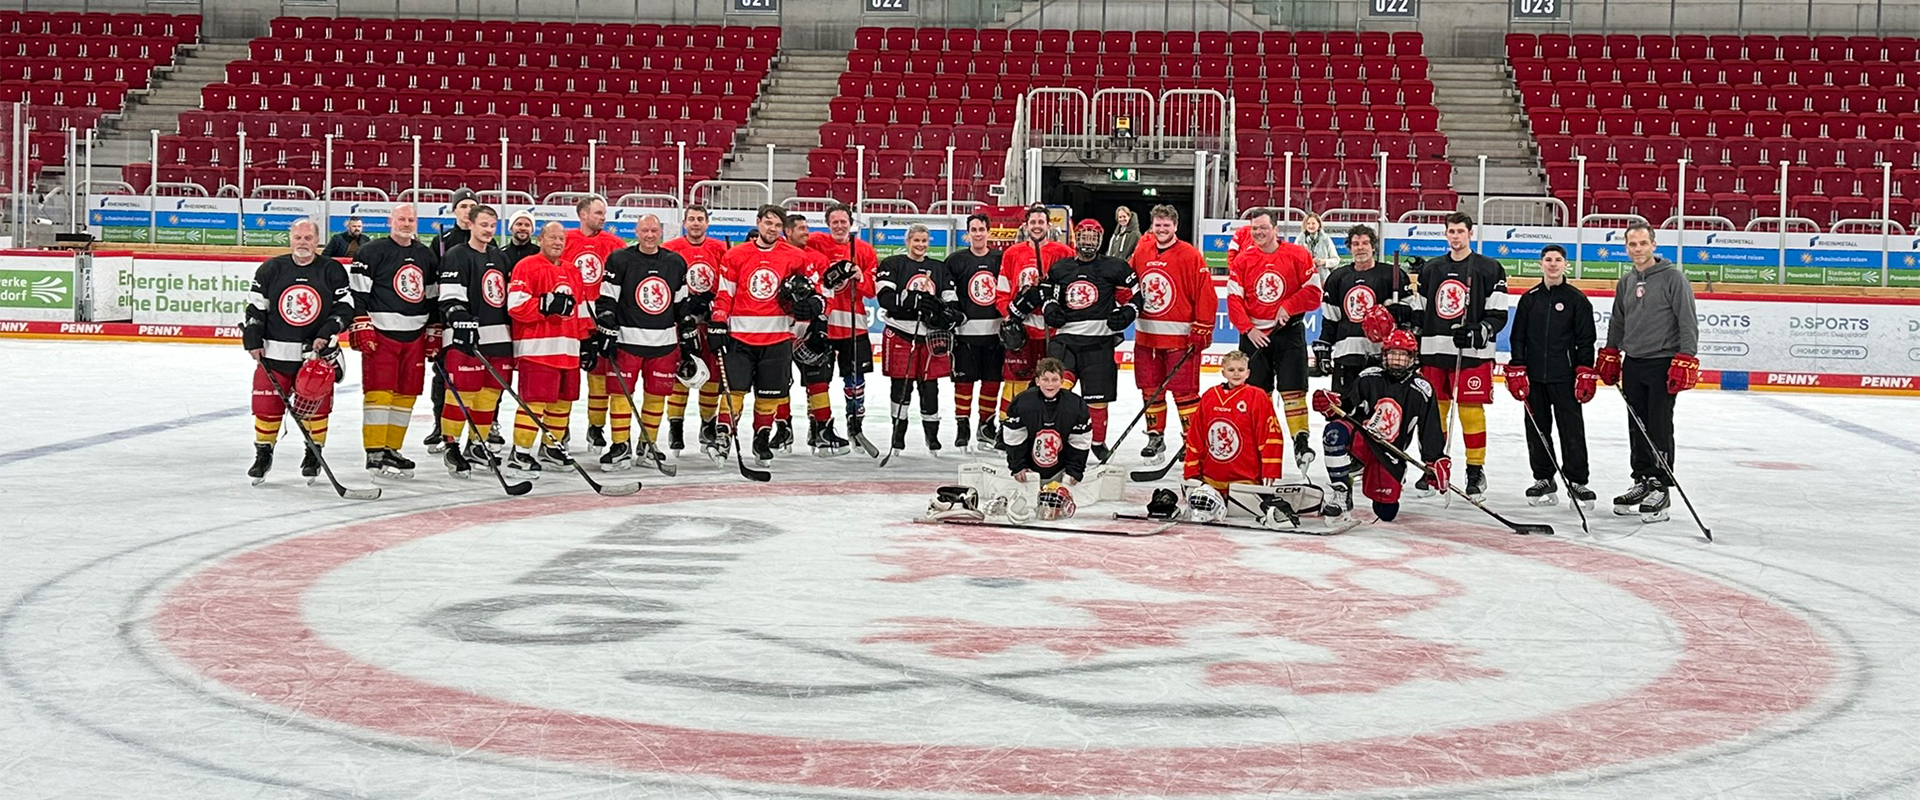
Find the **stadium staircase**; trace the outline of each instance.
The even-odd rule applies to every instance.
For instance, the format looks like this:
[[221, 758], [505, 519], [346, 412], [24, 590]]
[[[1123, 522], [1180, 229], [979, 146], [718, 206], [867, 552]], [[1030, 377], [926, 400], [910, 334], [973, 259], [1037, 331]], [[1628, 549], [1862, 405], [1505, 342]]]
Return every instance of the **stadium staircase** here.
[[728, 180], [765, 182], [767, 178], [767, 144], [775, 145], [773, 196], [776, 202], [797, 195], [796, 182], [807, 174], [807, 153], [820, 146], [820, 127], [828, 121], [829, 103], [838, 92], [838, 78], [847, 68], [846, 50], [800, 50], [786, 49], [772, 68], [756, 109], [721, 177]]
[[200, 107], [202, 89], [207, 85], [224, 79], [227, 64], [248, 57], [248, 46], [245, 40], [207, 40], [180, 55], [171, 70], [157, 73], [149, 93], [132, 97], [119, 119], [106, 119], [96, 135], [91, 180], [127, 182], [122, 170], [127, 164], [148, 162], [152, 156], [150, 131], [157, 130], [166, 135], [178, 133], [181, 114]]
[[1540, 196], [1546, 193], [1531, 136], [1522, 121], [1522, 109], [1501, 59], [1430, 57], [1429, 76], [1434, 85], [1434, 105], [1442, 111], [1439, 126], [1451, 146], [1452, 188], [1462, 200], [1462, 208], [1471, 208], [1479, 190], [1479, 154], [1488, 156], [1486, 189], [1489, 196]]

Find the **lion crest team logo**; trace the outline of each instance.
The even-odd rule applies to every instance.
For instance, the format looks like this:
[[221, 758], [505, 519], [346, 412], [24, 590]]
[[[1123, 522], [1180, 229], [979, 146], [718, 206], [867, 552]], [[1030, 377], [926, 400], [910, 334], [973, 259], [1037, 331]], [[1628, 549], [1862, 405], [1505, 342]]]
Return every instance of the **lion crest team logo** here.
[[1080, 310], [1093, 306], [1099, 299], [1099, 292], [1097, 288], [1091, 281], [1083, 280], [1077, 280], [1067, 286], [1065, 293], [1065, 302], [1069, 309]]
[[968, 297], [975, 305], [984, 306], [993, 306], [996, 299], [996, 282], [995, 277], [991, 272], [981, 271], [976, 273], [968, 280], [967, 289]]
[[1387, 441], [1393, 441], [1401, 428], [1404, 413], [1398, 402], [1391, 398], [1382, 398], [1374, 407], [1371, 413], [1363, 424], [1366, 430]]
[[713, 291], [715, 284], [715, 271], [711, 265], [704, 263], [695, 263], [689, 265], [686, 275], [686, 279], [689, 291], [696, 294], [701, 294]]
[[1434, 303], [1436, 314], [1443, 319], [1459, 319], [1465, 314], [1470, 300], [1470, 293], [1465, 284], [1458, 280], [1450, 278], [1444, 281], [1436, 288]]
[[405, 303], [420, 303], [425, 297], [425, 283], [423, 271], [415, 264], [404, 264], [396, 271], [393, 278], [393, 288], [396, 293]]
[[507, 280], [503, 272], [493, 269], [488, 269], [481, 279], [481, 292], [484, 300], [489, 306], [497, 308], [505, 307], [507, 292]]
[[1363, 285], [1357, 285], [1348, 291], [1343, 299], [1343, 311], [1347, 320], [1351, 322], [1358, 322], [1364, 319], [1369, 311], [1378, 303], [1373, 291], [1370, 287]]
[[905, 289], [909, 291], [920, 292], [931, 294], [938, 294], [930, 276], [925, 273], [916, 273], [908, 279]]
[[1206, 441], [1210, 458], [1219, 462], [1231, 462], [1240, 454], [1241, 440], [1239, 433], [1232, 424], [1224, 420], [1216, 420], [1209, 427], [1206, 433]]
[[318, 291], [310, 285], [297, 284], [285, 290], [280, 297], [277, 305], [281, 316], [288, 324], [295, 326], [303, 326], [313, 323], [321, 314], [321, 299]]
[[1276, 303], [1281, 299], [1284, 293], [1284, 282], [1278, 274], [1273, 272], [1269, 272], [1262, 275], [1256, 280], [1254, 288], [1254, 296], [1260, 303]]
[[1064, 447], [1064, 440], [1058, 431], [1048, 429], [1042, 430], [1035, 434], [1032, 449], [1032, 460], [1035, 466], [1045, 469], [1058, 465], [1061, 453]]
[[747, 282], [748, 294], [754, 299], [763, 301], [773, 299], [778, 289], [779, 281], [772, 269], [761, 268], [753, 271]]
[[595, 285], [601, 282], [604, 276], [604, 264], [600, 256], [596, 253], [590, 251], [581, 253], [574, 258], [574, 265], [578, 270], [582, 280], [587, 286]]
[[649, 276], [642, 280], [634, 293], [635, 303], [645, 313], [657, 315], [667, 310], [671, 303], [672, 293], [668, 283], [660, 276]]
[[1138, 290], [1144, 299], [1144, 311], [1150, 315], [1164, 312], [1172, 303], [1174, 291], [1170, 280], [1164, 272], [1150, 271], [1141, 277], [1138, 283]]
[[1038, 267], [1027, 267], [1020, 270], [1017, 274], [1018, 278], [1017, 283], [1018, 288], [1023, 289], [1036, 285], [1039, 281], [1039, 277], [1040, 273]]

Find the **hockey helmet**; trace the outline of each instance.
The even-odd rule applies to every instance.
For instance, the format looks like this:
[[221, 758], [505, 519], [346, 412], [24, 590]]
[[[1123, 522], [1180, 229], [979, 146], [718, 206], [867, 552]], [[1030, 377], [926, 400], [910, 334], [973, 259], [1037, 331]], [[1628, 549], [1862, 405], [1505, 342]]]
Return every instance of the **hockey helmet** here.
[[998, 331], [1001, 344], [1005, 350], [1012, 351], [1022, 350], [1027, 344], [1028, 335], [1023, 321], [1017, 318], [1002, 319]]
[[802, 337], [794, 349], [794, 362], [811, 367], [823, 367], [832, 361], [834, 353], [830, 340], [824, 335], [815, 336], [810, 333], [806, 336]]
[[1091, 218], [1087, 218], [1080, 221], [1075, 227], [1074, 239], [1077, 251], [1082, 258], [1089, 258], [1098, 255], [1101, 242], [1104, 236], [1104, 228], [1098, 221]]
[[1038, 519], [1046, 521], [1071, 518], [1077, 509], [1071, 493], [1067, 486], [1057, 480], [1046, 484], [1038, 495]]
[[1212, 522], [1226, 517], [1226, 504], [1224, 499], [1216, 489], [1202, 481], [1188, 481], [1184, 487], [1186, 491], [1187, 518], [1196, 522]]
[[292, 412], [297, 419], [306, 420], [314, 418], [327, 410], [333, 395], [336, 373], [331, 361], [315, 357], [306, 360], [294, 378], [292, 389]]
[[797, 318], [809, 318], [814, 315], [809, 313], [812, 299], [816, 296], [810, 279], [803, 275], [795, 274], [788, 277], [781, 285], [778, 296], [781, 307], [786, 313]]
[[1411, 331], [1396, 329], [1385, 337], [1381, 344], [1382, 348], [1381, 361], [1383, 369], [1395, 378], [1402, 377], [1417, 364], [1419, 348], [1418, 341]]
[[952, 518], [983, 519], [984, 515], [981, 510], [978, 492], [973, 487], [951, 485], [938, 487], [936, 496], [929, 504], [926, 515], [928, 519], [948, 519]]
[[953, 352], [955, 339], [952, 331], [947, 329], [935, 329], [928, 332], [926, 339], [927, 351], [933, 358], [946, 358]]
[[676, 375], [680, 382], [691, 392], [696, 391], [710, 379], [709, 369], [703, 359], [687, 354], [683, 354], [677, 369]]

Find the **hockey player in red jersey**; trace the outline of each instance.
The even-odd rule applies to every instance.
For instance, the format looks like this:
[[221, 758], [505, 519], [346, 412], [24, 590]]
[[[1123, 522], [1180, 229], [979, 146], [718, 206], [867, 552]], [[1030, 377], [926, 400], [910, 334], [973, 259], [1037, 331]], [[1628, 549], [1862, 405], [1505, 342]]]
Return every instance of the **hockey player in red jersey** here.
[[[821, 287], [827, 302], [827, 342], [833, 354], [829, 368], [837, 366], [841, 377], [849, 437], [863, 440], [866, 376], [873, 371], [873, 343], [869, 331], [872, 321], [867, 302], [873, 299], [879, 260], [872, 246], [853, 235], [853, 211], [848, 205], [835, 203], [824, 212], [829, 232], [809, 234], [806, 247], [825, 256], [829, 263], [829, 272], [822, 276]], [[822, 444], [831, 450], [844, 449], [847, 445], [829, 417], [822, 431]]]
[[1350, 465], [1357, 462], [1361, 469], [1362, 490], [1380, 521], [1391, 521], [1397, 516], [1403, 478], [1408, 465], [1371, 440], [1373, 435], [1406, 452], [1417, 429], [1421, 440], [1421, 457], [1428, 461], [1425, 470], [1439, 486], [1448, 484], [1452, 463], [1445, 453], [1446, 439], [1440, 423], [1432, 386], [1415, 371], [1419, 344], [1411, 332], [1396, 329], [1382, 342], [1381, 366], [1365, 368], [1342, 395], [1322, 390], [1314, 394], [1313, 409], [1330, 417], [1323, 434], [1327, 472], [1331, 487], [1323, 514], [1328, 517], [1341, 516], [1352, 508]]
[[997, 309], [1006, 320], [1002, 325], [1001, 337], [1004, 349], [1002, 390], [1000, 399], [1001, 415], [1004, 420], [1006, 405], [1028, 387], [1037, 360], [1047, 355], [1047, 326], [1040, 312], [1047, 298], [1038, 286], [1051, 265], [1074, 257], [1075, 249], [1050, 239], [1051, 230], [1050, 213], [1044, 205], [1033, 205], [1026, 212], [1022, 239], [1002, 252], [996, 302]]
[[[669, 398], [666, 411], [669, 449], [678, 452], [685, 448], [683, 420], [689, 397], [687, 382], [699, 369], [692, 362], [698, 360], [710, 376], [719, 368], [717, 356], [706, 340], [705, 333], [719, 276], [720, 263], [728, 247], [718, 239], [708, 236], [709, 212], [703, 205], [690, 205], [684, 210], [682, 222], [683, 236], [666, 242], [663, 247], [680, 255], [687, 264], [686, 282], [689, 295], [684, 311], [695, 318], [699, 328], [681, 343], [680, 381]], [[715, 445], [716, 416], [719, 403], [719, 381], [709, 380], [701, 383], [697, 392], [701, 424], [698, 440], [704, 449]]]
[[[355, 315], [347, 272], [336, 260], [319, 258], [319, 230], [312, 220], [301, 219], [289, 229], [290, 253], [269, 258], [257, 269], [248, 295], [242, 334], [243, 345], [257, 364], [252, 383], [252, 408], [255, 420], [255, 459], [247, 474], [258, 485], [271, 467], [273, 452], [287, 408], [280, 393], [294, 394], [296, 376], [308, 359], [338, 352], [334, 339]], [[331, 396], [330, 391], [312, 412], [296, 415], [296, 424], [302, 425], [317, 445], [325, 445]], [[309, 448], [299, 469], [310, 480], [320, 472], [319, 455]]]
[[[580, 277], [580, 302], [591, 304], [598, 299], [607, 261], [611, 254], [623, 246], [621, 239], [604, 228], [607, 213], [605, 201], [596, 196], [588, 196], [575, 203], [579, 227], [568, 232], [562, 260], [576, 269]], [[595, 360], [588, 372], [588, 446], [596, 455], [606, 447], [604, 428], [608, 405], [607, 374], [608, 364]], [[591, 349], [599, 351], [604, 349], [604, 343], [596, 341]]]
[[1224, 382], [1208, 389], [1199, 399], [1193, 421], [1194, 435], [1186, 436], [1183, 478], [1189, 481], [1202, 481], [1223, 492], [1232, 484], [1245, 483], [1272, 485], [1281, 479], [1285, 439], [1267, 393], [1249, 385], [1249, 356], [1242, 351], [1231, 351], [1222, 359], [1221, 372]]
[[399, 454], [414, 404], [425, 386], [426, 360], [437, 356], [440, 348], [436, 290], [439, 259], [430, 247], [416, 239], [417, 219], [413, 204], [395, 205], [389, 216], [389, 236], [372, 242], [360, 249], [348, 269], [358, 315], [349, 330], [353, 348], [361, 354], [363, 401], [363, 445], [366, 455], [365, 469], [378, 477], [412, 477], [415, 463]]
[[1167, 421], [1165, 398], [1161, 385], [1172, 394], [1181, 423], [1183, 441], [1190, 430], [1188, 423], [1199, 401], [1199, 373], [1201, 354], [1212, 341], [1219, 299], [1203, 255], [1197, 248], [1177, 238], [1179, 211], [1171, 205], [1157, 205], [1152, 208], [1149, 234], [1133, 252], [1132, 263], [1140, 306], [1139, 318], [1135, 321], [1134, 378], [1145, 399], [1149, 442], [1140, 455], [1152, 461], [1166, 452], [1164, 437]]
[[[563, 446], [572, 404], [579, 396], [582, 343], [595, 331], [590, 304], [580, 300], [581, 276], [573, 263], [563, 259], [567, 232], [558, 222], [550, 223], [540, 232], [541, 253], [515, 264], [508, 289], [508, 311], [511, 318], [520, 406], [515, 422], [513, 452], [505, 466], [523, 478], [538, 478], [541, 462], [560, 467], [571, 467], [573, 463]], [[545, 441], [538, 449], [539, 461], [532, 455], [540, 429], [531, 415], [539, 415], [558, 440]]]
[[1306, 248], [1279, 240], [1275, 212], [1263, 209], [1254, 213], [1249, 225], [1254, 246], [1239, 251], [1230, 264], [1227, 288], [1227, 305], [1230, 322], [1242, 333], [1239, 348], [1250, 355], [1252, 384], [1264, 390], [1278, 392], [1285, 410], [1286, 424], [1292, 436], [1296, 461], [1303, 469], [1312, 459], [1306, 414], [1307, 358], [1304, 317], [1322, 303], [1322, 282]]
[[723, 405], [722, 420], [716, 432], [716, 448], [721, 456], [744, 407], [745, 392], [755, 393], [753, 448], [755, 458], [764, 464], [771, 460], [776, 410], [781, 399], [789, 396], [793, 377], [793, 318], [782, 303], [781, 290], [794, 275], [806, 280], [804, 254], [781, 238], [787, 214], [780, 206], [769, 205], [759, 208], [754, 238], [730, 249], [723, 258], [708, 333], [709, 343], [721, 356], [727, 390], [731, 393]]

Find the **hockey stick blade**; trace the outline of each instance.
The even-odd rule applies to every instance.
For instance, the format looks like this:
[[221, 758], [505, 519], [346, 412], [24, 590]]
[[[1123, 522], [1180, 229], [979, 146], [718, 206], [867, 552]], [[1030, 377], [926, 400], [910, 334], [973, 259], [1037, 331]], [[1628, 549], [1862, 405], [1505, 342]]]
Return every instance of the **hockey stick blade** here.
[[[626, 496], [636, 493], [641, 487], [640, 482], [610, 486], [603, 485], [594, 479], [576, 459], [568, 458], [569, 463], [577, 474], [597, 493], [603, 496]], [[508, 396], [524, 411], [525, 405], [517, 393], [499, 374], [487, 359], [479, 358], [479, 362], [496, 383], [500, 384]], [[557, 447], [561, 441], [538, 415], [526, 414], [527, 418], [533, 421], [547, 441]]]
[[[1255, 523], [1245, 523], [1222, 520], [1211, 522], [1203, 522], [1192, 520], [1175, 520], [1168, 524], [1191, 525], [1205, 527], [1226, 528], [1264, 532], [1316, 536], [1332, 536], [1345, 533], [1362, 524], [1359, 520], [1348, 519], [1324, 529], [1302, 527], [1282, 528], [1269, 527]], [[1114, 517], [1118, 519], [1151, 521], [1155, 519], [1144, 515], [1115, 513]]]
[[[989, 527], [1050, 532], [1127, 537], [1143, 537], [1156, 535], [1164, 532], [1172, 527], [1174, 523], [1162, 520], [1151, 520], [1162, 523], [1151, 530], [1133, 531], [1082, 528], [979, 519], [960, 518], [932, 519], [921, 518], [914, 522], [925, 524], [952, 524], [976, 527]], [[1116, 514], [1115, 519], [1123, 519]]]
[[852, 433], [850, 439], [864, 451], [869, 458], [879, 458], [881, 454], [878, 448], [862, 433]]
[[[383, 490], [378, 487], [363, 489], [351, 489], [345, 486], [338, 480], [330, 466], [321, 453], [321, 447], [313, 439], [311, 434], [299, 418], [295, 417], [294, 426], [300, 433], [309, 452], [313, 454], [336, 493], [344, 499], [364, 501], [376, 500], [381, 497]], [[282, 390], [270, 374], [267, 382], [282, 401], [287, 413], [291, 415], [294, 404], [286, 391]]]
[[1169, 456], [1166, 462], [1157, 468], [1151, 468], [1133, 471], [1128, 474], [1131, 481], [1138, 482], [1153, 482], [1162, 479], [1170, 470], [1173, 465], [1178, 459]]
[[[649, 432], [644, 424], [637, 427], [638, 438], [642, 445], [646, 447], [654, 467], [664, 475], [671, 477], [677, 475], [677, 467], [667, 464], [664, 455], [654, 446]], [[630, 409], [640, 408], [640, 404], [635, 402], [631, 392], [631, 386], [626, 380], [622, 371], [617, 368], [617, 364], [610, 364], [609, 372], [616, 380], [622, 396], [629, 404]], [[609, 359], [617, 362], [617, 355]]]
[[[509, 484], [499, 466], [496, 458], [489, 457], [486, 461], [486, 465], [495, 477], [505, 493], [510, 496], [521, 496], [530, 492], [533, 484], [529, 481], [525, 481]], [[438, 359], [428, 359], [448, 387], [452, 388], [453, 382]], [[457, 391], [448, 391], [450, 395], [461, 410], [464, 417], [471, 426], [471, 415]], [[449, 446], [457, 447], [459, 443], [455, 442]]]
[[[1460, 497], [1520, 535], [1554, 535], [1554, 529], [1549, 525], [1537, 523], [1516, 523], [1499, 514], [1447, 482], [1444, 487], [1447, 492]], [[1435, 476], [1432, 467], [1414, 458], [1385, 438], [1363, 425], [1354, 425], [1355, 429], [1361, 431], [1366, 438], [1406, 464], [1416, 466], [1430, 479]], [[1336, 405], [1328, 409], [1330, 417], [1347, 418], [1346, 413]]]
[[740, 414], [732, 410], [732, 394], [727, 382], [724, 353], [718, 353], [722, 361], [722, 366], [717, 375], [722, 393], [721, 402], [726, 404], [731, 422], [728, 427], [730, 448], [735, 458], [738, 470], [742, 477], [754, 482], [769, 482], [772, 476], [769, 471], [748, 466], [745, 461], [743, 450], [738, 437], [738, 427]]

